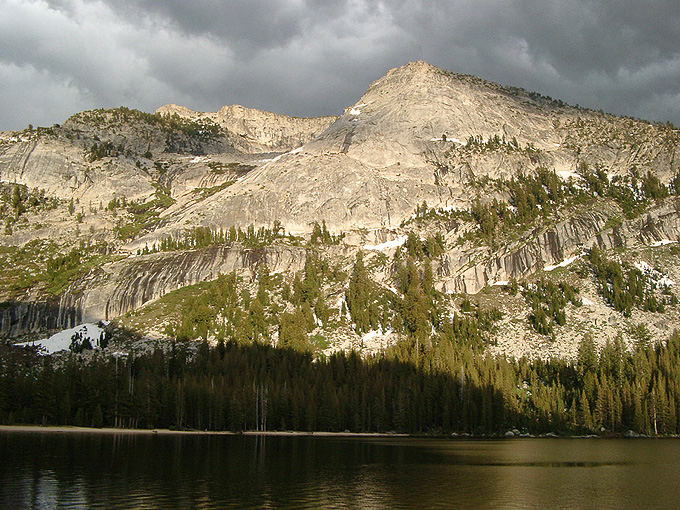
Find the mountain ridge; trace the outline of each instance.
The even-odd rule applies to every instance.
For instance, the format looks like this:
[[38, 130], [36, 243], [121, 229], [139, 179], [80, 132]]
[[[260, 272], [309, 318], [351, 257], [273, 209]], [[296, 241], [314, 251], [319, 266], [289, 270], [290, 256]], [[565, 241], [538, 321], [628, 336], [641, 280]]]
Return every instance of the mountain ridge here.
[[[436, 206], [464, 206], [470, 202], [460, 188], [461, 181], [483, 177], [511, 178], [522, 168], [549, 167], [566, 176], [572, 175], [585, 154], [595, 164], [608, 166], [613, 173], [623, 174], [646, 154], [643, 149], [620, 146], [569, 146], [570, 126], [585, 123], [587, 129], [618, 129], [616, 122], [632, 122], [648, 138], [655, 136], [660, 128], [643, 123], [560, 105], [551, 100], [517, 99], [516, 90], [491, 85], [487, 82], [444, 72], [424, 62], [415, 62], [392, 70], [371, 84], [365, 94], [322, 132], [303, 146], [265, 163], [261, 169], [234, 186], [221, 191], [200, 207], [199, 215], [186, 210], [181, 220], [222, 228], [229, 226], [219, 219], [221, 208], [238, 212], [229, 220], [237, 225], [271, 225], [275, 219], [294, 231], [309, 231], [314, 220], [325, 219], [331, 230], [340, 231], [356, 226], [363, 228], [379, 228], [395, 226], [413, 213], [414, 205], [425, 201]], [[473, 136], [483, 144], [497, 135], [504, 143], [513, 141], [517, 150], [502, 157], [464, 154], [464, 149]], [[665, 159], [653, 168], [664, 180], [672, 176], [673, 162], [680, 158], [676, 143], [667, 154], [648, 154], [649, 158]], [[553, 106], [549, 115], [537, 108], [545, 100]], [[290, 191], [294, 198], [286, 201], [279, 196], [280, 189]], [[443, 166], [454, 179], [438, 176]], [[331, 186], [322, 186], [331, 175], [337, 177]], [[339, 191], [341, 200], [327, 200]]]
[[301, 117], [291, 117], [286, 115], [235, 105], [225, 105], [216, 112], [198, 112], [183, 106], [168, 104], [157, 108], [156, 113], [162, 115], [176, 115], [193, 120], [208, 119], [228, 131], [243, 139], [236, 138], [236, 148], [249, 153], [293, 150], [318, 134], [337, 118], [332, 116], [307, 118]]
[[[655, 337], [680, 324], [671, 305], [660, 314], [653, 303], [633, 309], [623, 319], [602, 294], [587, 253], [596, 246], [626, 268], [644, 262], [670, 281], [678, 281], [675, 246], [680, 237], [679, 173], [680, 135], [677, 129], [572, 106], [531, 92], [445, 71], [418, 60], [387, 72], [336, 117], [295, 118], [231, 104], [215, 112], [196, 112], [179, 105], [164, 105], [152, 114], [124, 108], [86, 111], [71, 116], [63, 125], [0, 134], [0, 205], [5, 213], [0, 258], [12, 269], [0, 281], [0, 335], [15, 336], [89, 320], [132, 321], [154, 338], [169, 338], [182, 328], [174, 293], [191, 294], [233, 272], [241, 278], [239, 291], [255, 295], [263, 265], [277, 275], [279, 285], [266, 310], [270, 341], [275, 342], [282, 311], [293, 314], [303, 303], [297, 275], [309, 273], [319, 257], [334, 276], [314, 292], [330, 305], [334, 323], [319, 325], [326, 309], [322, 305], [305, 334], [332, 337], [332, 349], [364, 342], [373, 350], [375, 339], [411, 338], [414, 332], [404, 328], [404, 266], [410, 259], [421, 285], [426, 283], [436, 313], [456, 314], [468, 299], [482, 315], [499, 306], [505, 315], [486, 334], [489, 352], [512, 355], [571, 356], [584, 331], [624, 335], [630, 344], [637, 323], [646, 323]], [[554, 326], [553, 338], [531, 325], [532, 303], [503, 289], [518, 280], [525, 293], [544, 278], [579, 286], [590, 304], [581, 309], [568, 303], [567, 323]], [[364, 253], [376, 302], [366, 308], [381, 313], [380, 328], [374, 319], [367, 333], [348, 306], [346, 293], [360, 252]], [[657, 285], [644, 299], [670, 300]], [[147, 311], [156, 305], [170, 311], [166, 317]], [[429, 325], [435, 333], [445, 320], [439, 316]], [[284, 289], [299, 286], [295, 299]], [[223, 331], [214, 325], [211, 338]]]

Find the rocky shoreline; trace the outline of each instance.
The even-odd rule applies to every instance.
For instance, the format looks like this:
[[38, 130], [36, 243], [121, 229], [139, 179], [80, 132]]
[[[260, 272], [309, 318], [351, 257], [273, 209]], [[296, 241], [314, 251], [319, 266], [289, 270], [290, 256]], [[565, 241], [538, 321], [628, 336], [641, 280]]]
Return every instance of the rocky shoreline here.
[[562, 435], [552, 432], [537, 435], [521, 432], [515, 429], [509, 430], [503, 434], [477, 435], [466, 433], [438, 434], [407, 434], [392, 432], [373, 433], [369, 432], [293, 431], [244, 431], [240, 432], [228, 431], [152, 429], [103, 428], [68, 426], [10, 425], [0, 425], [0, 433], [55, 433], [78, 434], [116, 434], [167, 435], [207, 435], [242, 436], [299, 437], [379, 438], [459, 439], [470, 440], [527, 439], [659, 439], [680, 438], [678, 435], [665, 435], [649, 436], [629, 430], [623, 433], [614, 433], [606, 432], [600, 435], [593, 434], [585, 435]]

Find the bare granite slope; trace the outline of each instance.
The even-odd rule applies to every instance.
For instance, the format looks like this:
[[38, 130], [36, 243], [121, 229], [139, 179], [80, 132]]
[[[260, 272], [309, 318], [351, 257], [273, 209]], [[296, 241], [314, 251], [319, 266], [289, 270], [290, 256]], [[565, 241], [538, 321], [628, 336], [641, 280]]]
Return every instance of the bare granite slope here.
[[[653, 262], [652, 254], [665, 249], [658, 266], [676, 280], [676, 243], [680, 241], [680, 205], [677, 196], [662, 196], [636, 204], [641, 210], [625, 211], [614, 197], [590, 189], [579, 173], [585, 168], [604, 171], [603, 183], [615, 178], [633, 196], [641, 192], [638, 182], [648, 171], [659, 178], [658, 186], [669, 184], [680, 163], [680, 132], [672, 127], [580, 108], [527, 91], [441, 70], [422, 61], [390, 70], [338, 116], [303, 119], [232, 105], [211, 114], [167, 104], [152, 115], [124, 108], [83, 112], [52, 128], [0, 134], [0, 181], [46, 190], [48, 197], [58, 197], [56, 208], [19, 212], [4, 206], [16, 216], [5, 224], [0, 243], [11, 254], [32, 242], [45, 243], [55, 239], [49, 257], [65, 254], [77, 243], [101, 243], [103, 253], [115, 256], [70, 280], [57, 292], [41, 296], [41, 286], [21, 287], [26, 275], [15, 275], [17, 287], [6, 284], [8, 305], [0, 310], [0, 335], [15, 336], [47, 328], [65, 327], [77, 321], [118, 318], [183, 287], [210, 280], [231, 270], [246, 275], [262, 264], [289, 277], [303, 268], [309, 252], [320, 248], [308, 235], [322, 221], [331, 232], [345, 235], [330, 257], [349, 275], [356, 252], [363, 248], [377, 284], [393, 292], [395, 251], [414, 235], [421, 241], [438, 233], [442, 238], [441, 251], [431, 259], [435, 287], [455, 303], [461, 293], [495, 300], [508, 279], [528, 279], [579, 264], [589, 247], [596, 245], [610, 252], [638, 251]], [[482, 223], [470, 213], [472, 203], [487, 204], [496, 199], [510, 210], [516, 209], [507, 180], [541, 168], [555, 171], [575, 200], [497, 232], [500, 237], [480, 236]], [[198, 228], [203, 235], [239, 228], [272, 226], [277, 222], [300, 237], [284, 237], [255, 249], [223, 240], [199, 247], [188, 242], [159, 248], [161, 239], [187, 240]], [[588, 320], [599, 321], [606, 332], [633, 327], [617, 318], [598, 296], [585, 267], [568, 277], [582, 279], [591, 305], [573, 311], [574, 329], [589, 330]], [[528, 312], [522, 298], [504, 298], [507, 318], [501, 326], [502, 335], [514, 338], [498, 352], [518, 354], [535, 348], [522, 320]], [[654, 335], [678, 323], [673, 309], [655, 322]], [[341, 310], [344, 282], [326, 296]], [[415, 212], [425, 202], [434, 219], [420, 219]], [[575, 330], [563, 330], [564, 343], [574, 347]], [[542, 354], [566, 353], [561, 340]], [[17, 186], [3, 183], [6, 198]]]
[[228, 132], [234, 134], [233, 142], [236, 148], [248, 153], [281, 152], [296, 148], [318, 135], [334, 121], [337, 117], [320, 117], [312, 118], [290, 117], [285, 115], [234, 105], [223, 106], [218, 112], [197, 112], [183, 106], [168, 104], [157, 109], [157, 113], [164, 115], [175, 115], [192, 120], [207, 119], [223, 128]]
[[[423, 62], [415, 62], [392, 70], [371, 85], [358, 102], [347, 108], [327, 129], [303, 146], [262, 162], [258, 169], [193, 208], [187, 208], [143, 242], [176, 233], [186, 224], [220, 227], [274, 224], [277, 219], [290, 231], [310, 231], [314, 221], [325, 220], [330, 230], [339, 231], [360, 228], [376, 229], [398, 226], [423, 200], [434, 206], [467, 207], [472, 198], [466, 186], [478, 178], [510, 178], [520, 172], [529, 172], [540, 166], [555, 169], [564, 179], [574, 175], [579, 163], [604, 167], [614, 174], [626, 173], [635, 165], [653, 170], [665, 181], [670, 178], [680, 157], [680, 134], [670, 128], [580, 109], [519, 89], [507, 88], [475, 77], [450, 73]], [[636, 133], [633, 139], [625, 133]]]

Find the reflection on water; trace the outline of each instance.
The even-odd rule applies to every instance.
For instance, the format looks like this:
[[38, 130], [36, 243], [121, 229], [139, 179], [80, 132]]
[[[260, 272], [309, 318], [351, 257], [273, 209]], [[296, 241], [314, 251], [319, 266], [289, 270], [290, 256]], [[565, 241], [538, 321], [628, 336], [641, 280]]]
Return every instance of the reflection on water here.
[[680, 496], [675, 474], [680, 472], [680, 442], [673, 440], [592, 440], [540, 439], [481, 441], [452, 441], [443, 439], [152, 435], [130, 434], [76, 434], [4, 431], [0, 433], [0, 507], [5, 508], [355, 508], [596, 508], [677, 507]]

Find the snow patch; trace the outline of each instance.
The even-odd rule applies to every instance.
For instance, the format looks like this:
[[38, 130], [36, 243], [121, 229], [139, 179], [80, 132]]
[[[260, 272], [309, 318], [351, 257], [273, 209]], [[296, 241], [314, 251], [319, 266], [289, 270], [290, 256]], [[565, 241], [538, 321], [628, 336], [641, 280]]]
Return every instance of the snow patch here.
[[103, 336], [104, 330], [96, 324], [89, 323], [85, 323], [69, 329], [64, 330], [55, 334], [48, 338], [36, 341], [27, 342], [16, 344], [18, 346], [35, 346], [40, 347], [41, 354], [49, 355], [64, 350], [69, 350], [73, 336], [80, 333], [82, 340], [89, 340], [93, 348], [98, 348], [100, 344], [100, 340]]
[[650, 246], [652, 247], [656, 247], [671, 244], [672, 244], [675, 242], [668, 239], [661, 239], [663, 240], [656, 241], [651, 243]]
[[356, 116], [360, 114], [361, 114], [361, 112], [360, 108], [361, 108], [368, 105], [365, 103], [361, 103], [352, 107], [348, 114]]
[[582, 297], [581, 300], [583, 305], [588, 306], [594, 306], [595, 304], [594, 302], [586, 297]]
[[574, 171], [568, 170], [558, 170], [556, 173], [561, 179], [566, 181], [570, 178], [572, 178], [576, 179], [580, 177], [579, 174]]
[[344, 317], [350, 324], [352, 321], [350, 312], [345, 300], [345, 296], [344, 292], [339, 296], [337, 304], [338, 312], [340, 318], [343, 318], [342, 309], [343, 303], [345, 306], [345, 313]]
[[644, 261], [639, 261], [634, 263], [634, 267], [641, 271], [641, 272], [650, 274], [654, 272], [654, 270], [649, 264]]
[[398, 296], [401, 294], [399, 290], [397, 290], [394, 286], [386, 285], [388, 284], [383, 284], [383, 287], [388, 290], [394, 294]]
[[204, 161], [209, 160], [209, 158], [204, 157], [200, 156], [196, 156], [189, 162], [192, 163], [200, 163]]
[[379, 251], [383, 251], [398, 247], [404, 244], [407, 240], [407, 236], [399, 236], [392, 240], [380, 244], [372, 245], [364, 245], [363, 248], [365, 250]]
[[635, 268], [640, 271], [659, 285], [667, 287], [674, 286], [675, 282], [667, 276], [651, 267], [649, 264], [644, 261], [638, 261], [633, 264]]
[[492, 286], [505, 286], [509, 284], [509, 281], [505, 280], [500, 280], [490, 284]]
[[283, 154], [277, 156], [272, 158], [268, 158], [260, 159], [259, 162], [263, 163], [267, 163], [274, 162], [279, 160]]
[[367, 342], [369, 342], [380, 336], [382, 336], [382, 331], [374, 330], [371, 331], [367, 333], [365, 333], [362, 337], [362, 341]]
[[270, 158], [260, 159], [259, 161], [264, 163], [268, 163], [275, 162], [281, 159], [282, 157], [287, 155], [300, 153], [303, 149], [303, 146], [301, 146], [297, 148], [287, 152], [280, 154], [279, 155], [272, 158]]
[[389, 337], [395, 332], [389, 328], [385, 330], [373, 330], [366, 333], [361, 337], [362, 343], [363, 351], [369, 353], [377, 353], [383, 350], [391, 343]]
[[279, 160], [283, 155], [288, 154], [286, 153], [282, 154], [281, 154], [273, 158], [263, 159], [259, 161], [264, 162], [268, 163], [271, 162], [275, 162]]
[[465, 207], [460, 207], [453, 205], [449, 205], [447, 206], [439, 207], [435, 208], [435, 212], [440, 212], [438, 211], [447, 212], [466, 212], [471, 210]]
[[662, 286], [670, 287], [675, 285], [675, 281], [666, 276], [664, 276], [658, 280], [657, 283]]
[[551, 271], [559, 267], [566, 267], [572, 263], [579, 258], [579, 255], [569, 258], [563, 260], [557, 264], [553, 265], [548, 265], [544, 266], [543, 270], [546, 271]]

